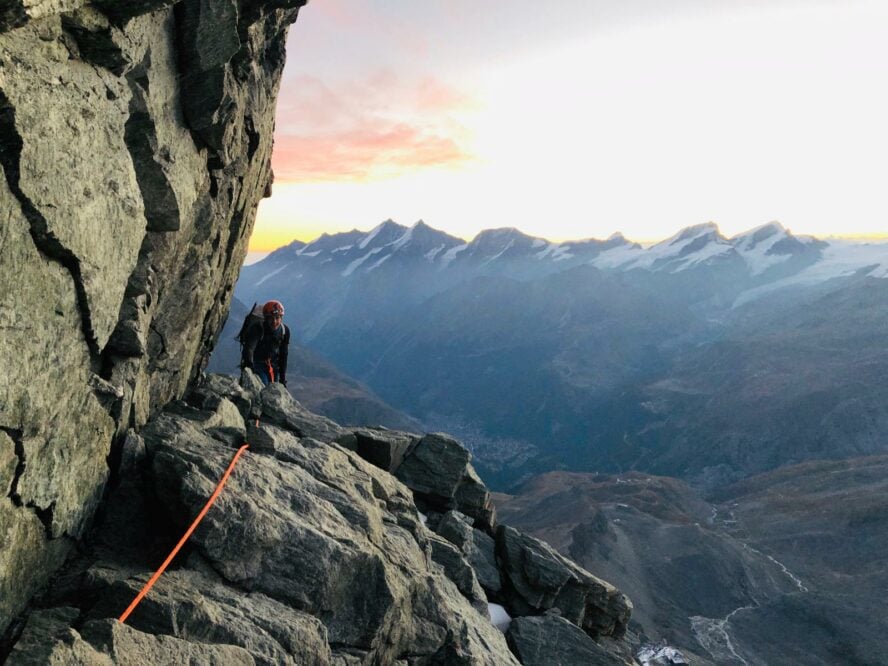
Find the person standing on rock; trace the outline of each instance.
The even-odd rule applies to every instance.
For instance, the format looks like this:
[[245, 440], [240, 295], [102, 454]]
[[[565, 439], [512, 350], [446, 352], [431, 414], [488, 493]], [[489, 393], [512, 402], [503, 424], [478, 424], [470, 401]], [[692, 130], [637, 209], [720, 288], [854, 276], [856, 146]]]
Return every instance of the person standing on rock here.
[[290, 330], [282, 321], [285, 307], [278, 301], [270, 300], [261, 307], [261, 319], [256, 307], [247, 318], [239, 336], [242, 344], [241, 368], [251, 368], [265, 385], [275, 382], [287, 385], [286, 376], [290, 335]]

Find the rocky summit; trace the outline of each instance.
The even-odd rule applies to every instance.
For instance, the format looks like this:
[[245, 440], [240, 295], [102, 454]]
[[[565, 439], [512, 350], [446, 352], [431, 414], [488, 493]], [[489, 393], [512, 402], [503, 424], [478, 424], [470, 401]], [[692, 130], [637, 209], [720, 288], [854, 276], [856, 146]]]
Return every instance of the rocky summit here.
[[[172, 403], [136, 433], [127, 435], [118, 478], [94, 529], [40, 597], [18, 631], [8, 656], [9, 665], [57, 663], [105, 664], [186, 663], [247, 664], [487, 664], [552, 663], [633, 664], [631, 642], [625, 637], [632, 605], [624, 595], [531, 536], [496, 522], [489, 493], [472, 468], [469, 453], [455, 440], [443, 434], [419, 435], [381, 429], [346, 429], [303, 408], [279, 383], [262, 388], [248, 370], [242, 379], [208, 375], [183, 400]], [[220, 496], [173, 565], [123, 625], [116, 620], [140, 590], [170, 546], [203, 506], [244, 438], [250, 443]], [[491, 620], [491, 609], [513, 619], [496, 627]]]

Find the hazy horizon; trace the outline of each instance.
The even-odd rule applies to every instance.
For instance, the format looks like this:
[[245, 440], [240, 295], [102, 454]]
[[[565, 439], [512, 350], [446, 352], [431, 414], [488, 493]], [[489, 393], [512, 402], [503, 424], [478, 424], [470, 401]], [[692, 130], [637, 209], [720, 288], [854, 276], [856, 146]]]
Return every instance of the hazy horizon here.
[[[320, 238], [325, 234], [332, 235], [354, 231], [368, 233], [384, 222], [390, 220], [401, 226], [409, 228], [421, 222], [439, 231], [447, 232], [423, 220], [419, 220], [411, 224], [404, 224], [391, 218], [387, 219], [374, 225], [324, 232], [307, 239], [294, 237], [273, 248], [260, 250], [250, 250], [247, 254], [243, 265], [250, 265], [262, 260], [275, 250], [290, 244], [295, 241], [301, 241], [309, 244]], [[562, 243], [586, 240], [605, 240], [615, 235], [621, 235], [629, 241], [634, 242], [646, 247], [665, 241], [689, 227], [699, 226], [697, 223], [676, 229], [668, 235], [661, 238], [651, 239], [632, 238], [618, 230], [604, 237], [589, 236], [566, 238], [556, 238], [545, 236], [536, 236], [513, 226], [493, 227], [483, 229], [478, 232], [496, 228], [513, 228], [526, 235], [545, 240], [552, 243]], [[839, 240], [864, 243], [869, 242], [888, 243], [888, 234], [875, 234], [871, 235], [814, 235], [821, 240]], [[722, 235], [729, 239], [773, 223], [782, 224], [778, 221], [774, 220], [768, 223], [752, 226], [735, 234], [728, 235], [724, 233], [716, 222], [708, 222], [715, 224]], [[477, 234], [467, 237], [451, 234], [467, 243], [471, 242]], [[796, 236], [808, 236], [812, 234], [796, 234], [791, 228], [781, 225]]]
[[347, 0], [329, 0], [304, 7], [288, 41], [288, 61], [281, 87], [276, 127], [274, 196], [261, 204], [251, 250], [269, 250], [296, 239], [366, 227], [366, 220], [424, 218], [455, 237], [470, 238], [484, 227], [514, 226], [531, 235], [554, 238], [605, 237], [618, 228], [628, 237], [651, 242], [693, 222], [717, 221], [727, 236], [776, 218], [796, 233], [821, 236], [884, 236], [888, 227], [888, 202], [881, 194], [888, 167], [882, 157], [888, 150], [888, 97], [881, 83], [888, 75], [888, 7], [873, 1], [722, 0], [669, 3], [570, 0], [543, 10], [525, 0], [502, 7], [458, 1], [417, 5], [401, 0], [374, 6]]

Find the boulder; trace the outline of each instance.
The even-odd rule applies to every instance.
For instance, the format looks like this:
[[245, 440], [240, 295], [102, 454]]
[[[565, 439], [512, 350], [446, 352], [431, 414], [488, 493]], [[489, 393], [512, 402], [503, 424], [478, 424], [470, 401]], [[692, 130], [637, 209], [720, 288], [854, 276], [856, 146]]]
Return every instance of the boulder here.
[[223, 398], [228, 400], [235, 404], [245, 421], [250, 418], [254, 402], [258, 402], [258, 397], [261, 390], [261, 385], [253, 392], [245, 388], [232, 376], [216, 374], [208, 374], [203, 377], [199, 385], [189, 393], [186, 399], [189, 404], [200, 409], [214, 410], [218, 402]]
[[[240, 646], [248, 652], [257, 665], [270, 666], [284, 665], [327, 666], [332, 658], [324, 625], [317, 618], [276, 601], [260, 593], [245, 593], [226, 585], [216, 577], [188, 569], [166, 572], [127, 620], [127, 625], [145, 633], [170, 636], [198, 643]], [[142, 588], [150, 573], [146, 572], [138, 576], [113, 584], [89, 613], [90, 618], [117, 617]]]
[[445, 574], [456, 586], [477, 611], [483, 615], [487, 612], [487, 599], [480, 585], [472, 567], [463, 556], [462, 552], [448, 541], [439, 537], [433, 536], [429, 539], [431, 547], [432, 559], [443, 568]]
[[47, 664], [77, 664], [83, 666], [141, 666], [145, 664], [221, 664], [236, 666], [253, 666], [255, 662], [247, 651], [237, 646], [194, 643], [166, 636], [156, 636], [144, 633], [111, 619], [87, 622], [78, 632], [72, 626], [80, 614], [75, 608], [56, 608], [32, 613], [19, 640], [14, 647], [7, 662], [11, 666], [43, 666]]
[[504, 585], [503, 594], [506, 599], [506, 605], [513, 615], [531, 615], [557, 608], [563, 617], [581, 628], [593, 638], [601, 636], [623, 636], [632, 610], [631, 602], [612, 585], [594, 576], [558, 553], [546, 543], [502, 524], [496, 531], [496, 554], [500, 562]]
[[262, 413], [261, 420], [280, 426], [292, 431], [299, 437], [312, 437], [323, 441], [332, 442], [344, 434], [344, 430], [331, 420], [308, 411], [298, 403], [284, 386], [278, 383], [273, 383], [263, 388], [261, 395]]
[[455, 439], [443, 433], [426, 434], [409, 450], [395, 473], [396, 477], [413, 490], [415, 494], [432, 508], [444, 512], [451, 509], [456, 509], [474, 519], [477, 526], [491, 531], [495, 523], [495, 516], [488, 491], [470, 464], [471, 454]]
[[383, 428], [362, 428], [353, 430], [355, 449], [360, 456], [369, 462], [388, 472], [393, 473], [398, 469], [411, 446], [415, 444], [416, 438], [410, 434], [390, 430]]
[[490, 595], [497, 596], [502, 589], [502, 577], [496, 560], [494, 539], [481, 530], [472, 529], [472, 539], [468, 546], [466, 557], [473, 568], [481, 585]]
[[513, 652], [524, 666], [575, 666], [581, 664], [585, 666], [612, 666], [616, 664], [634, 665], [634, 660], [626, 660], [599, 645], [574, 624], [556, 615], [530, 617], [519, 617], [511, 622], [507, 635], [509, 645]]
[[247, 432], [244, 419], [240, 412], [233, 402], [225, 398], [219, 399], [207, 402], [209, 409], [197, 409], [183, 402], [174, 403], [169, 409], [170, 413], [182, 416], [194, 422], [197, 427], [213, 437], [231, 446], [238, 447], [244, 442]]
[[472, 528], [470, 519], [459, 512], [450, 511], [441, 518], [436, 527], [436, 532], [456, 546], [464, 555], [473, 569], [481, 586], [489, 595], [496, 596], [502, 588], [501, 576], [496, 561], [494, 540], [486, 533], [476, 528]]
[[468, 465], [465, 473], [454, 495], [456, 508], [461, 512], [476, 519], [474, 525], [491, 532], [496, 524], [496, 512], [491, 500], [489, 491], [471, 465]]
[[249, 397], [252, 403], [257, 410], [255, 413], [258, 417], [261, 413], [261, 394], [264, 386], [258, 376], [249, 368], [243, 368], [240, 375], [239, 384]]
[[444, 505], [452, 503], [456, 491], [465, 476], [471, 455], [458, 441], [442, 433], [426, 434], [410, 452], [396, 471], [395, 476], [415, 492], [432, 502]]
[[284, 452], [288, 448], [298, 445], [300, 439], [290, 432], [273, 425], [260, 423], [258, 426], [251, 422], [247, 427], [246, 441], [250, 446], [250, 450], [255, 453], [261, 453], [273, 455]]
[[436, 525], [435, 530], [438, 534], [452, 543], [463, 552], [466, 552], [472, 540], [472, 530], [470, 518], [456, 511], [452, 510], [443, 515]]

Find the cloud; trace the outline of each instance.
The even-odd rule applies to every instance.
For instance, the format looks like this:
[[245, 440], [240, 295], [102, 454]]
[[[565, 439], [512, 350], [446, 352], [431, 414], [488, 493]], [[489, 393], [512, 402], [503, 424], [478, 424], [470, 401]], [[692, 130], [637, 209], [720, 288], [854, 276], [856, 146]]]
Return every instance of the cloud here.
[[364, 80], [329, 84], [307, 74], [292, 80], [281, 94], [278, 109], [273, 165], [277, 180], [285, 182], [307, 182], [382, 178], [424, 168], [458, 165], [472, 160], [471, 133], [461, 118], [478, 106], [470, 95], [432, 77], [406, 82], [388, 69], [375, 72]]

